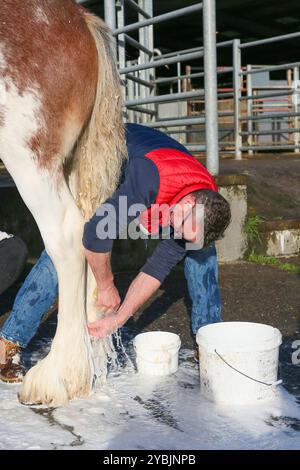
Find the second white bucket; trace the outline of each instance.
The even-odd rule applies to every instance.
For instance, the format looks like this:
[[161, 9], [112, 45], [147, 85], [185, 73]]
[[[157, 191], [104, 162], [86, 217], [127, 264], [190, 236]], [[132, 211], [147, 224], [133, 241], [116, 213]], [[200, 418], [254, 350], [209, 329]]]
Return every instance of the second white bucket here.
[[181, 341], [178, 335], [172, 333], [160, 331], [150, 332], [140, 334], [136, 336], [133, 342], [136, 353], [136, 360], [138, 372], [145, 375], [159, 376], [168, 375], [174, 373], [178, 370], [178, 353], [181, 345]]
[[279, 347], [282, 341], [282, 337], [279, 330], [268, 325], [245, 322], [222, 322], [199, 328], [197, 335], [197, 341], [199, 348], [200, 383], [202, 393], [208, 398], [220, 404], [241, 405], [255, 403], [259, 400], [274, 398], [276, 392], [276, 386], [282, 381], [277, 381]]

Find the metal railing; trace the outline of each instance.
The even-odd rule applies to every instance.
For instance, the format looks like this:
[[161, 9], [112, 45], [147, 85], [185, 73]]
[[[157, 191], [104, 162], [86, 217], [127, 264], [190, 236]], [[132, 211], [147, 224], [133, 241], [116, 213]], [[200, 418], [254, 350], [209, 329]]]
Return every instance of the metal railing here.
[[[120, 73], [123, 80], [124, 116], [127, 121], [140, 123], [163, 130], [176, 138], [194, 152], [205, 152], [208, 170], [217, 175], [219, 168], [219, 152], [232, 154], [238, 159], [242, 158], [243, 153], [251, 154], [262, 151], [288, 151], [299, 152], [300, 144], [299, 99], [299, 62], [273, 64], [262, 66], [251, 64], [243, 65], [243, 51], [250, 48], [255, 48], [300, 37], [300, 32], [244, 43], [237, 39], [216, 43], [215, 0], [204, 0], [189, 7], [181, 8], [155, 16], [153, 12], [154, 0], [104, 0], [105, 12], [105, 20], [111, 28], [116, 39], [116, 50]], [[188, 15], [199, 15], [199, 29], [203, 23], [203, 46], [195, 47], [163, 54], [155, 46], [155, 26]], [[268, 81], [258, 84], [256, 78], [276, 71], [286, 71], [286, 83], [279, 85]], [[217, 52], [222, 48], [231, 48], [232, 64], [217, 67]], [[134, 20], [130, 24], [126, 24], [128, 12]]]
[[[237, 81], [235, 89], [235, 157], [238, 159], [242, 158], [242, 152], [250, 153], [264, 151], [292, 151], [299, 154], [300, 135], [299, 130], [299, 87], [299, 70], [300, 62], [283, 64], [262, 66], [255, 66], [248, 64], [245, 68], [240, 67], [236, 69]], [[300, 32], [293, 33], [240, 44], [239, 40], [235, 40], [236, 46], [233, 54], [240, 57], [244, 49], [280, 42], [300, 37]], [[285, 85], [266, 85], [258, 86], [253, 84], [253, 75], [258, 74], [268, 74], [277, 71], [286, 71]], [[246, 90], [242, 93], [242, 79], [246, 79]], [[246, 109], [242, 113], [241, 104], [244, 100], [247, 104]], [[268, 136], [271, 142], [265, 141]], [[246, 130], [242, 129], [246, 125]]]
[[[153, 11], [153, 0], [105, 0], [105, 20], [112, 30], [115, 37], [120, 72], [124, 85], [123, 89], [125, 105], [125, 119], [131, 122], [142, 123], [154, 128], [160, 128], [171, 134], [176, 134], [179, 139], [183, 136], [184, 144], [187, 126], [202, 124], [205, 128], [205, 142], [200, 145], [194, 144], [186, 145], [193, 151], [206, 151], [207, 167], [211, 173], [217, 174], [219, 170], [218, 137], [217, 93], [216, 62], [216, 37], [215, 0], [204, 0], [193, 5], [154, 16]], [[192, 48], [164, 54], [155, 48], [155, 36], [154, 29], [156, 25], [192, 14], [199, 15], [199, 29], [203, 21], [203, 39], [204, 47]], [[182, 69], [185, 65], [195, 62], [203, 65], [201, 74], [195, 74], [202, 77], [207, 85], [200, 89], [184, 91], [184, 83], [195, 77], [182, 73]], [[187, 115], [188, 103], [197, 98], [203, 98], [206, 104], [205, 115], [195, 119]], [[126, 25], [127, 11], [136, 16], [136, 21]], [[164, 76], [165, 67], [175, 68], [173, 77]], [[175, 116], [170, 107], [181, 104], [182, 112]], [[166, 92], [162, 87], [177, 83], [176, 93], [172, 87]], [[129, 61], [129, 49], [135, 52], [135, 57]], [[130, 35], [138, 32], [138, 39]]]
[[[244, 152], [250, 154], [261, 152], [290, 152], [299, 153], [300, 142], [299, 101], [300, 84], [299, 79], [299, 70], [300, 62], [296, 62], [274, 65], [250, 65], [242, 66], [243, 50], [252, 47], [284, 41], [300, 37], [300, 32], [245, 43], [241, 43], [239, 39], [228, 41], [224, 44], [232, 48], [232, 66], [218, 67], [217, 71], [218, 83], [218, 106], [219, 148], [221, 153], [233, 153], [236, 159], [241, 159]], [[186, 134], [188, 140], [198, 143], [200, 147], [203, 136], [203, 125], [199, 124], [187, 130]], [[200, 118], [204, 116], [204, 101], [200, 98], [190, 103], [189, 117]], [[269, 74], [278, 71], [285, 73], [285, 79], [278, 82], [269, 79]], [[197, 74], [190, 74], [189, 77], [202, 76], [201, 72]], [[224, 89], [224, 73], [228, 78]], [[256, 83], [255, 77], [260, 78], [260, 84]], [[222, 43], [217, 44], [217, 50]]]

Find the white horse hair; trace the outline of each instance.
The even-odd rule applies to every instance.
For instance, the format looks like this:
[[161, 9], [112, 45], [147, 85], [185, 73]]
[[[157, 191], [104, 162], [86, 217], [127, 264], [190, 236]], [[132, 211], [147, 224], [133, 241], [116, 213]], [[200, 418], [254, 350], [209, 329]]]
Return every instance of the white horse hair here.
[[38, 224], [46, 249], [56, 268], [59, 284], [59, 303], [57, 331], [49, 354], [28, 372], [19, 392], [20, 402], [28, 404], [63, 405], [73, 398], [87, 396], [90, 392], [95, 375], [105, 374], [107, 353], [111, 353], [111, 339], [97, 342], [97, 366], [101, 371], [95, 371], [95, 362], [87, 327], [87, 319], [95, 320], [96, 314], [92, 292], [95, 287], [95, 279], [90, 275], [88, 286], [82, 243], [83, 224], [103, 201], [115, 191], [126, 151], [122, 118], [120, 81], [117, 71], [110, 33], [103, 22], [70, 0], [2, 0], [0, 18], [0, 156], [15, 182], [19, 192]]

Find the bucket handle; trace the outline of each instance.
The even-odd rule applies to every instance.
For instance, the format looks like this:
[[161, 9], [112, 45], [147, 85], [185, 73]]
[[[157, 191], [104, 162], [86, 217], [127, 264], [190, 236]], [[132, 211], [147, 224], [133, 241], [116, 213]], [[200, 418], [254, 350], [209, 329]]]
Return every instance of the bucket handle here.
[[221, 360], [232, 369], [242, 375], [251, 380], [255, 381], [255, 382], [263, 384], [267, 386], [276, 386], [282, 383], [282, 380], [279, 380], [273, 383], [268, 383], [261, 381], [249, 376], [246, 374], [240, 371], [231, 365], [218, 353], [216, 349], [214, 351]]

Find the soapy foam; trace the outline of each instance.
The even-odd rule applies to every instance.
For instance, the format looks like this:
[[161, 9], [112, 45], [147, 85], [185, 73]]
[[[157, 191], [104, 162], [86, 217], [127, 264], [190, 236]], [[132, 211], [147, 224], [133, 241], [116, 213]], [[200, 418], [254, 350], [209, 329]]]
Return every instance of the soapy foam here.
[[[199, 371], [191, 350], [181, 350], [180, 355], [180, 367], [176, 374], [166, 377], [142, 377], [135, 372], [132, 364], [127, 364], [124, 358], [119, 361], [121, 365], [117, 368], [110, 366], [110, 371], [107, 381], [99, 387], [86, 399], [73, 400], [68, 406], [55, 409], [28, 408], [19, 404], [17, 398], [18, 387], [0, 383], [0, 449], [147, 449], [300, 449], [300, 401], [281, 387], [278, 399], [253, 406], [233, 407], [218, 406], [208, 401], [201, 396], [199, 388]], [[27, 362], [34, 362], [46, 354], [50, 342], [44, 340], [35, 344], [35, 352], [26, 357]], [[133, 348], [125, 343], [126, 354], [132, 359]]]

